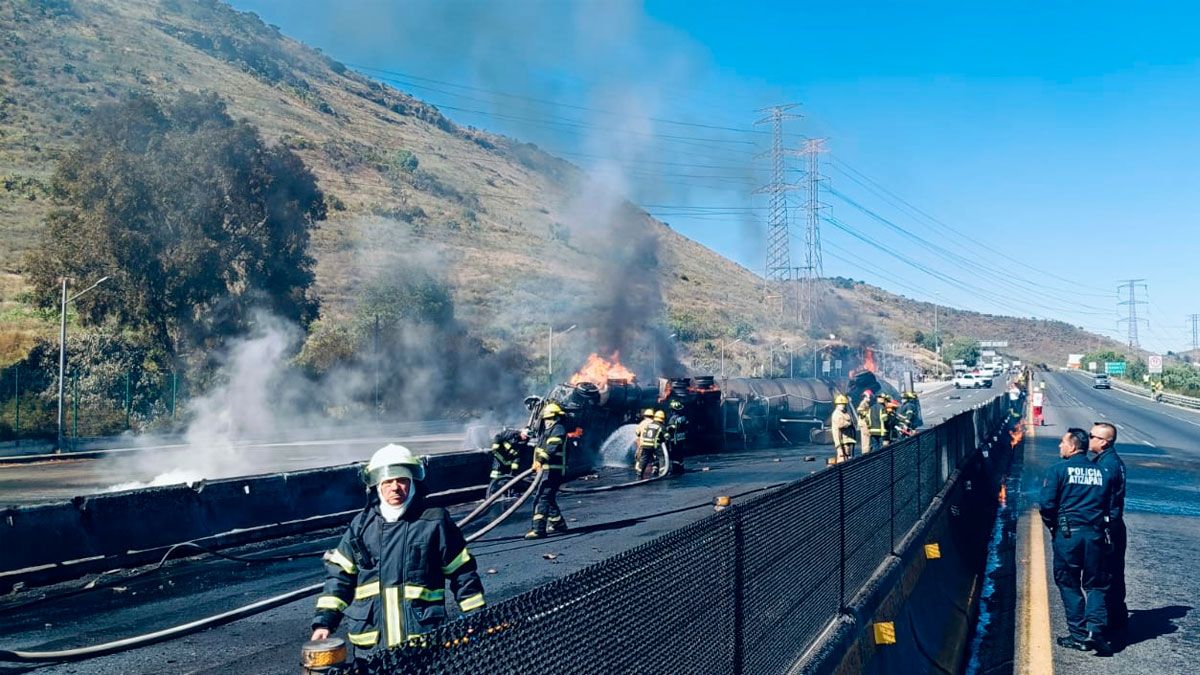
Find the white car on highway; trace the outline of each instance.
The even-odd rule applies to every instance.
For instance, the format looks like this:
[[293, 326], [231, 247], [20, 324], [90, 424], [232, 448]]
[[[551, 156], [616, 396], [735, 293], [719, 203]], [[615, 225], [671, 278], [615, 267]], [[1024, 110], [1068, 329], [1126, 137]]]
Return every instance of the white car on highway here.
[[972, 373], [960, 373], [954, 378], [953, 382], [955, 389], [966, 388], [985, 388], [991, 385], [989, 381], [987, 385], [984, 378]]

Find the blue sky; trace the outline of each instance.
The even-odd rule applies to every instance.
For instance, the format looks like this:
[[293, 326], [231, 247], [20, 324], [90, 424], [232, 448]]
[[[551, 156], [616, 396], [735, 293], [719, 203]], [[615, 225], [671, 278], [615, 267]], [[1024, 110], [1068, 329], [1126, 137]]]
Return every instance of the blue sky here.
[[[1116, 288], [1120, 279], [1144, 278], [1149, 285], [1141, 345], [1159, 351], [1191, 348], [1188, 314], [1200, 312], [1195, 292], [1200, 238], [1195, 205], [1200, 168], [1200, 4], [1182, 3], [1054, 3], [872, 2], [857, 3], [687, 2], [464, 2], [460, 0], [232, 0], [288, 34], [440, 107], [453, 120], [529, 140], [587, 168], [620, 169], [628, 195], [681, 232], [761, 273], [766, 199], [752, 191], [767, 180], [765, 127], [753, 127], [761, 106], [796, 101], [804, 118], [788, 122], [788, 146], [797, 147], [803, 136], [827, 138], [828, 153], [822, 156], [825, 272], [875, 283], [905, 295], [978, 311], [1060, 319], [1123, 339]], [[793, 265], [804, 254], [799, 237], [792, 248]], [[796, 210], [792, 229], [800, 233], [804, 215]], [[803, 178], [797, 158], [788, 180]]]

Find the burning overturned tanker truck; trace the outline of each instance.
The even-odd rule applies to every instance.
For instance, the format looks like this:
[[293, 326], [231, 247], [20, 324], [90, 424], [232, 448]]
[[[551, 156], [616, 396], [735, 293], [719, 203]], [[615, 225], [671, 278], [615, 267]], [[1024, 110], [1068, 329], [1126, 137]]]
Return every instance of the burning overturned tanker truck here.
[[686, 434], [672, 445], [674, 459], [719, 451], [809, 443], [813, 434], [828, 426], [835, 393], [844, 392], [856, 401], [868, 390], [898, 395], [894, 387], [878, 379], [873, 372], [863, 369], [842, 383], [816, 378], [729, 378], [721, 381], [708, 374], [679, 378], [660, 378], [656, 385], [640, 385], [633, 372], [621, 366], [615, 354], [611, 360], [592, 353], [586, 365], [567, 382], [555, 386], [544, 396], [530, 396], [524, 401], [530, 412], [528, 427], [535, 437], [542, 429], [541, 407], [553, 401], [565, 411], [564, 423], [572, 442], [568, 454], [568, 475], [582, 475], [601, 463], [601, 446], [622, 426], [636, 423], [645, 409], [663, 410], [686, 418]]

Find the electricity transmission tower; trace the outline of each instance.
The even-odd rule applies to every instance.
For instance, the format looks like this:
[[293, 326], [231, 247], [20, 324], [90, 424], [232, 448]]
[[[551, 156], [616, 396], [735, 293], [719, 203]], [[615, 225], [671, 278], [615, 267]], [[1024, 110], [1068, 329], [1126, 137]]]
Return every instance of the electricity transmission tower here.
[[799, 119], [800, 115], [788, 112], [799, 104], [785, 104], [767, 107], [758, 111], [766, 115], [754, 124], [770, 124], [772, 129], [772, 144], [768, 155], [771, 162], [771, 182], [755, 192], [769, 194], [766, 240], [766, 255], [764, 280], [765, 296], [769, 304], [778, 299], [780, 314], [786, 314], [786, 291], [793, 274], [790, 255], [790, 235], [789, 231], [787, 193], [797, 188], [787, 183], [785, 157], [794, 153], [783, 148], [783, 121], [789, 119]]
[[1191, 324], [1192, 342], [1192, 351], [1200, 349], [1200, 314], [1189, 314], [1189, 320]]
[[1144, 291], [1148, 289], [1144, 279], [1131, 279], [1122, 281], [1118, 288], [1119, 297], [1121, 289], [1128, 289], [1128, 299], [1117, 303], [1128, 306], [1128, 317], [1120, 319], [1118, 323], [1128, 323], [1128, 343], [1130, 347], [1136, 348], [1140, 347], [1138, 332], [1139, 323], [1146, 322], [1148, 328], [1148, 321], [1144, 318], [1139, 318], [1137, 309], [1138, 305], [1146, 305], [1147, 301], [1137, 299], [1137, 290], [1140, 286]]
[[800, 296], [799, 309], [802, 324], [810, 329], [815, 324], [815, 313], [820, 297], [820, 281], [823, 276], [823, 267], [820, 234], [821, 209], [825, 206], [820, 202], [820, 184], [822, 179], [819, 169], [819, 156], [824, 150], [824, 139], [809, 139], [804, 143], [802, 154], [806, 160], [805, 182], [806, 194], [805, 209], [806, 215], [805, 240], [805, 264], [802, 269], [804, 274], [799, 291]]

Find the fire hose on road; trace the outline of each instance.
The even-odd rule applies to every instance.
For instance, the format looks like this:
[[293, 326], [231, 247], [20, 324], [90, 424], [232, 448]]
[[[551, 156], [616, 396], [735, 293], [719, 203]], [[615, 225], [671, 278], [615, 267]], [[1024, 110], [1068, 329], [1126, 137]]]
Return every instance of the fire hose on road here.
[[[324, 587], [324, 582], [304, 587], [252, 603], [235, 609], [162, 630], [87, 647], [73, 649], [41, 652], [10, 650], [0, 650], [0, 661], [32, 663], [70, 661], [97, 657], [146, 646], [188, 635], [267, 611], [319, 593]], [[542, 472], [538, 471], [530, 485], [520, 497], [499, 516], [478, 531], [466, 537], [468, 543], [475, 541], [496, 527], [509, 517], [534, 493], [542, 478]], [[534, 470], [528, 469], [515, 477], [494, 494], [483, 501], [478, 507], [457, 523], [461, 527], [484, 511], [516, 484], [529, 476]]]
[[562, 487], [559, 492], [571, 494], [582, 494], [606, 492], [647, 484], [660, 480], [669, 476], [671, 472], [671, 459], [668, 447], [664, 443], [662, 447], [662, 464], [657, 475], [624, 483], [586, 488], [574, 488]]

